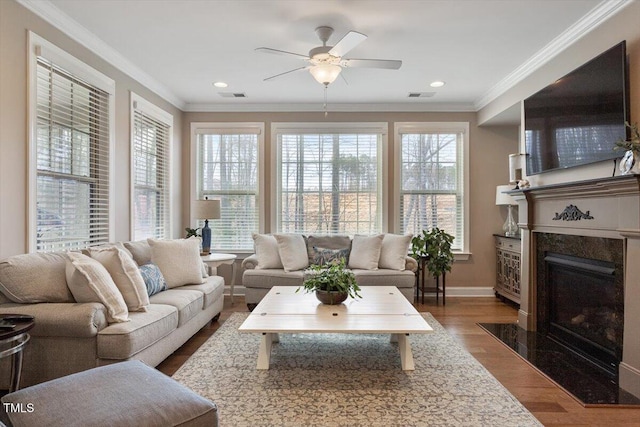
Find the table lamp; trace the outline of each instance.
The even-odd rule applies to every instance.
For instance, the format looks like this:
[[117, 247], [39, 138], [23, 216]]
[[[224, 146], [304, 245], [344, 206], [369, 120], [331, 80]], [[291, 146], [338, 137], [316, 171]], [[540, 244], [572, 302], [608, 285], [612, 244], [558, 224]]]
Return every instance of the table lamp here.
[[503, 226], [504, 235], [510, 237], [517, 236], [519, 232], [518, 226], [514, 218], [513, 212], [513, 208], [516, 204], [515, 200], [509, 195], [504, 192], [512, 190], [511, 185], [501, 185], [496, 187], [496, 205], [501, 206], [508, 206], [508, 214], [507, 219]]
[[211, 230], [208, 225], [208, 219], [220, 219], [220, 200], [209, 200], [206, 196], [204, 200], [195, 200], [194, 213], [195, 218], [205, 220], [205, 224], [201, 231], [202, 237], [202, 253], [207, 255], [210, 253], [211, 241]]

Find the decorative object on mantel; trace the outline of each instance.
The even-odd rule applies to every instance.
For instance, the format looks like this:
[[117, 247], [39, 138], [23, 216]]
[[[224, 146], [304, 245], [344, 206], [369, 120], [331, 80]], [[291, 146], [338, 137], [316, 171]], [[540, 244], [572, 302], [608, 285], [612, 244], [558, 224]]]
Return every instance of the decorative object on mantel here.
[[194, 203], [194, 217], [200, 219], [204, 219], [205, 223], [201, 230], [202, 240], [202, 254], [207, 256], [210, 252], [211, 242], [211, 230], [208, 225], [208, 219], [220, 219], [220, 200], [209, 200], [206, 196], [204, 200], [196, 200]]
[[576, 221], [584, 219], [590, 220], [595, 218], [590, 215], [590, 211], [586, 211], [586, 213], [582, 212], [579, 208], [571, 204], [566, 207], [562, 213], [555, 213], [555, 217], [551, 219], [553, 220], [572, 221]]
[[519, 181], [518, 184], [519, 189], [523, 189], [530, 188], [530, 184], [528, 180], [524, 179], [523, 179]]
[[506, 236], [511, 237], [519, 235], [519, 228], [514, 218], [513, 209], [516, 204], [515, 200], [509, 195], [504, 192], [512, 190], [511, 185], [501, 185], [496, 187], [496, 205], [501, 206], [508, 206], [508, 215], [506, 220], [503, 226], [503, 231]]
[[627, 140], [619, 140], [615, 145], [614, 150], [621, 149], [627, 150], [624, 155], [619, 164], [619, 169], [622, 175], [632, 174], [636, 174], [640, 173], [640, 131], [636, 122], [632, 126], [629, 122], [625, 122], [625, 124], [630, 130], [631, 137]]
[[344, 258], [337, 262], [327, 265], [311, 265], [305, 272], [305, 279], [303, 283], [296, 291], [303, 289], [308, 292], [315, 291], [317, 299], [324, 304], [336, 305], [341, 303], [349, 297], [354, 298], [362, 296], [359, 293], [360, 289], [356, 281], [354, 273], [350, 270], [346, 268], [346, 263]]
[[520, 185], [522, 178], [523, 165], [526, 154], [522, 153], [515, 154], [509, 154], [509, 184], [515, 184], [514, 190], [521, 188]]

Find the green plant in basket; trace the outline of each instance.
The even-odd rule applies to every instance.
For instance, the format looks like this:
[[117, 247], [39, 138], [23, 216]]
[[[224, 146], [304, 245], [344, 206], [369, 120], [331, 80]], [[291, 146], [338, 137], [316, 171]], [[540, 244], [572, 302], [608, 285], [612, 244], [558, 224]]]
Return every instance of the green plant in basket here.
[[319, 291], [341, 293], [347, 294], [351, 298], [361, 297], [360, 290], [353, 272], [346, 268], [344, 258], [339, 262], [326, 265], [311, 265], [305, 272], [305, 279], [302, 285], [296, 291], [303, 289], [308, 292]]

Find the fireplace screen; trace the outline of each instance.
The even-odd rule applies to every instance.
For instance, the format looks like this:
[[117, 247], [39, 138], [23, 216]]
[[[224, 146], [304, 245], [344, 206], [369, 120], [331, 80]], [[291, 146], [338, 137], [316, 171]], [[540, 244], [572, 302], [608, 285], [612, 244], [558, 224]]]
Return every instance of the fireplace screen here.
[[623, 325], [623, 313], [618, 309], [616, 292], [615, 263], [554, 253], [547, 253], [544, 259], [546, 266], [549, 301], [548, 331], [549, 335], [567, 345], [610, 371], [615, 371], [621, 358]]

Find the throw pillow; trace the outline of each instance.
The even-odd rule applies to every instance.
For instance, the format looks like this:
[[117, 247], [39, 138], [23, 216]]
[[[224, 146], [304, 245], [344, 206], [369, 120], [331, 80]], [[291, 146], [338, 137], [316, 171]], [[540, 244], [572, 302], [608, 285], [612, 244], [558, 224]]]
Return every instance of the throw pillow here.
[[352, 246], [349, 258], [349, 268], [354, 269], [377, 270], [384, 234], [369, 236], [355, 235], [352, 242]]
[[314, 256], [313, 257], [313, 264], [318, 265], [325, 265], [340, 262], [340, 260], [344, 260], [345, 264], [349, 253], [349, 248], [337, 249], [333, 249], [325, 248], [314, 246], [313, 249]]
[[165, 240], [147, 239], [151, 248], [151, 261], [158, 266], [166, 281], [168, 288], [173, 288], [189, 284], [199, 284], [203, 283], [202, 270], [202, 261], [200, 255], [200, 244], [199, 239], [185, 239]]
[[278, 248], [278, 253], [282, 262], [284, 270], [287, 272], [295, 271], [305, 269], [309, 264], [306, 244], [304, 238], [301, 234], [274, 234]]
[[258, 260], [258, 264], [256, 269], [280, 269], [284, 268], [278, 251], [278, 243], [274, 236], [270, 235], [252, 233], [252, 235], [254, 242], [255, 253]]
[[405, 270], [406, 257], [408, 253], [412, 237], [411, 235], [407, 235], [385, 234], [383, 239], [382, 244], [379, 262], [379, 268], [391, 269], [401, 271]]
[[139, 270], [144, 281], [146, 287], [147, 293], [149, 297], [155, 294], [167, 289], [167, 285], [163, 275], [157, 265], [151, 263], [147, 263], [147, 264], [140, 266]]
[[149, 304], [149, 300], [144, 281], [136, 264], [132, 257], [123, 249], [121, 249], [116, 246], [101, 248], [89, 248], [90, 257], [99, 261], [106, 268], [123, 297], [127, 306], [129, 311], [146, 311]]
[[313, 264], [315, 254], [313, 248], [316, 247], [330, 249], [345, 249], [347, 252], [347, 263], [351, 244], [351, 238], [346, 235], [311, 235], [306, 238], [307, 244], [307, 250], [309, 259], [309, 263]]
[[149, 243], [145, 240], [140, 240], [142, 241], [124, 242], [125, 248], [130, 252], [135, 262], [140, 266], [151, 262], [151, 249]]
[[68, 286], [76, 301], [80, 303], [87, 302], [98, 302], [103, 304], [107, 310], [107, 319], [108, 323], [125, 322], [129, 321], [127, 306], [119, 290], [106, 269], [100, 262], [80, 253], [68, 252], [67, 255], [69, 259], [66, 266], [66, 278]]

